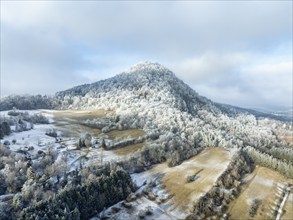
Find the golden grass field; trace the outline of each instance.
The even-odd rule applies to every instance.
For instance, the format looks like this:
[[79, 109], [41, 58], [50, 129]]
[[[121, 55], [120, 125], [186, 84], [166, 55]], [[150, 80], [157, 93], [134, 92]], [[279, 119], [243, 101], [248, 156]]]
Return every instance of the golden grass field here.
[[[61, 110], [57, 111], [53, 111], [53, 115], [55, 122], [56, 126], [62, 131], [70, 135], [79, 137], [80, 134], [89, 133], [93, 136], [97, 136], [102, 133], [100, 129], [89, 127], [85, 125], [81, 124], [83, 120], [107, 117], [109, 116], [113, 116], [114, 112], [113, 111], [99, 110], [92, 111], [70, 110]], [[107, 133], [108, 137], [113, 140], [119, 140], [124, 139], [128, 137], [133, 138], [137, 138], [145, 134], [143, 130], [139, 129], [129, 129], [127, 130], [114, 130]]]
[[[232, 157], [233, 153], [226, 150], [222, 148], [210, 148], [206, 149], [198, 155], [193, 157], [190, 159], [185, 161], [180, 165], [173, 167], [168, 167], [167, 163], [164, 163], [157, 165], [147, 172], [151, 175], [159, 174], [163, 174], [162, 182], [167, 192], [173, 195], [171, 201], [171, 205], [167, 211], [172, 212], [189, 213], [191, 210], [194, 202], [210, 190], [217, 179], [222, 173], [226, 168], [230, 161]], [[192, 175], [198, 172], [199, 178], [192, 182], [188, 183], [186, 181], [187, 176]]]
[[[88, 133], [95, 137], [99, 137], [102, 133], [101, 129], [94, 128], [81, 124], [82, 120], [91, 119], [113, 116], [114, 112], [112, 111], [98, 110], [92, 111], [70, 110], [60, 110], [58, 111], [53, 111], [53, 115], [55, 122], [56, 127], [57, 126], [58, 130], [62, 132], [64, 136], [78, 138], [82, 136], [83, 134]], [[144, 136], [145, 132], [141, 129], [130, 129], [126, 130], [114, 130], [109, 132], [105, 134], [112, 140], [117, 141], [124, 140], [130, 138], [135, 139]], [[113, 149], [112, 151], [119, 156], [126, 156], [135, 152], [142, 148], [144, 145], [144, 143], [135, 144], [127, 146], [121, 148]], [[93, 148], [92, 151], [96, 151]]]
[[81, 124], [83, 120], [90, 119], [100, 118], [109, 115], [113, 114], [113, 112], [102, 110], [89, 111], [73, 110], [57, 110], [52, 112], [53, 116], [55, 122], [54, 122], [58, 129], [62, 132], [64, 136], [69, 137], [73, 137], [78, 138], [83, 134], [88, 133], [92, 135], [94, 137], [96, 137], [102, 133], [100, 129], [94, 128], [89, 127]]
[[57, 119], [64, 119], [69, 118], [67, 119], [81, 120], [92, 119], [104, 117], [113, 115], [114, 113], [113, 111], [109, 111], [101, 109], [97, 110], [91, 110], [93, 111], [87, 110], [59, 110], [53, 111], [54, 118]]
[[135, 152], [143, 148], [144, 147], [144, 143], [137, 143], [139, 144], [135, 144], [129, 145], [125, 147], [119, 148], [112, 150], [112, 152], [120, 156], [125, 156], [130, 155]]
[[137, 138], [141, 137], [146, 133], [141, 129], [129, 129], [127, 130], [114, 130], [107, 133], [108, 137], [113, 140], [117, 139], [118, 140], [120, 139], [124, 139], [128, 137], [136, 139]]
[[[272, 207], [274, 203], [278, 198], [278, 188], [282, 187], [285, 183], [292, 183], [292, 181], [283, 176], [277, 172], [264, 167], [257, 166], [253, 172], [247, 176], [244, 180], [244, 184], [242, 187], [241, 194], [233, 201], [231, 203], [229, 207], [229, 212], [231, 215], [231, 219], [264, 219], [271, 219]], [[255, 216], [252, 218], [249, 215], [249, 211], [250, 205], [253, 199], [261, 199], [262, 202]], [[285, 207], [286, 212], [290, 212], [290, 207], [292, 213], [292, 204]]]

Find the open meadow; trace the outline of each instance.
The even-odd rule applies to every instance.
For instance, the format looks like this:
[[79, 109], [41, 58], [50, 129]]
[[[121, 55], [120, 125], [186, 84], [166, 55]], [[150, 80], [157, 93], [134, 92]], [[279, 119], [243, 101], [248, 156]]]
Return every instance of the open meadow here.
[[[241, 216], [245, 219], [272, 219], [273, 217], [274, 210], [278, 209], [277, 205], [279, 204], [282, 198], [282, 192], [286, 184], [291, 183], [292, 185], [293, 180], [288, 179], [283, 176], [277, 172], [267, 168], [257, 166], [251, 174], [247, 175], [243, 182], [241, 193], [229, 206], [229, 212], [231, 216], [231, 219], [239, 219], [239, 216]], [[253, 217], [249, 216], [249, 210], [254, 199], [259, 199], [260, 204], [255, 215]], [[289, 218], [289, 213], [292, 213], [292, 204], [289, 199], [288, 200], [284, 209], [285, 214], [283, 219], [288, 219], [292, 219], [292, 216]]]
[[[233, 151], [228, 151], [222, 148], [210, 148], [204, 150], [199, 154], [185, 161], [180, 165], [173, 167], [168, 167], [167, 162], [156, 165], [152, 168], [144, 172], [132, 175], [132, 177], [140, 187], [145, 181], [152, 181], [156, 183], [154, 187], [151, 190], [150, 195], [136, 201], [138, 203], [145, 203], [146, 198], [157, 205], [154, 212], [159, 214], [151, 217], [159, 219], [167, 215], [172, 216], [172, 219], [185, 218], [187, 213], [191, 211], [193, 203], [211, 189], [217, 179], [227, 167], [234, 153]], [[187, 177], [195, 174], [195, 180], [191, 182], [187, 182]]]

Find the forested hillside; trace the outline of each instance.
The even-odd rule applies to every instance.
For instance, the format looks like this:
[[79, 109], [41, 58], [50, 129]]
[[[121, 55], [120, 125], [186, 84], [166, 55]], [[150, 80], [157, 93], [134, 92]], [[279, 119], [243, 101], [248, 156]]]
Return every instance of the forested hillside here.
[[[1, 141], [0, 154], [0, 195], [4, 195], [0, 211], [0, 219], [87, 219], [97, 214], [102, 218], [105, 209], [127, 198], [133, 202], [130, 198], [135, 191], [138, 204], [142, 203], [143, 199], [156, 200], [155, 193], [160, 199], [157, 205], [170, 200], [171, 196], [164, 198], [152, 191], [151, 187], [161, 187], [163, 177], [156, 183], [150, 181], [139, 187], [132, 180], [131, 174], [145, 172], [158, 164], [167, 164], [171, 176], [175, 169], [171, 169], [202, 153], [205, 149], [218, 147], [228, 152], [231, 157], [235, 155], [228, 164], [223, 173], [217, 173], [218, 177], [214, 185], [195, 201], [192, 209], [185, 217], [192, 219], [227, 216], [228, 205], [241, 193], [241, 186], [245, 176], [252, 172], [255, 166], [262, 166], [278, 172], [289, 179], [293, 178], [292, 158], [293, 160], [292, 122], [286, 118], [216, 103], [198, 94], [168, 69], [156, 63], [145, 62], [137, 65], [122, 73], [108, 79], [91, 84], [82, 85], [63, 91], [57, 92], [55, 96], [10, 96], [0, 100], [0, 111], [11, 110], [0, 116], [0, 136]], [[187, 176], [186, 185], [193, 182], [208, 172], [201, 172], [205, 167]], [[51, 121], [37, 111], [31, 113], [20, 111], [29, 109], [51, 109], [44, 113], [51, 116]], [[135, 215], [142, 216], [152, 213], [149, 208], [142, 210], [133, 209]], [[133, 205], [123, 203], [123, 207], [130, 210]], [[121, 149], [125, 150], [122, 156], [117, 153]], [[175, 191], [174, 186], [170, 183], [170, 188]], [[30, 131], [28, 135], [18, 135]], [[105, 161], [104, 157], [111, 158]]]

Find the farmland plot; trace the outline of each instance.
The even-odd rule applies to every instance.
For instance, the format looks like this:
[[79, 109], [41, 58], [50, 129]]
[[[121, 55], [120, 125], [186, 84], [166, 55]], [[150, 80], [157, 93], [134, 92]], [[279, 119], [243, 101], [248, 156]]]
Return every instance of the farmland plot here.
[[[242, 187], [241, 194], [230, 204], [229, 208], [229, 212], [231, 216], [231, 219], [239, 219], [240, 217], [244, 219], [272, 219], [274, 215], [274, 210], [278, 209], [278, 205], [282, 198], [282, 190], [287, 183], [292, 183], [292, 181], [286, 178], [277, 172], [264, 167], [257, 166], [255, 170], [244, 179], [244, 183]], [[261, 201], [257, 211], [254, 216], [249, 216], [249, 211], [253, 202], [256, 198]], [[285, 213], [292, 213], [292, 203], [288, 205], [289, 198], [285, 207]]]
[[[45, 151], [49, 148], [58, 149], [58, 152], [65, 152], [69, 159], [68, 164], [71, 169], [79, 166], [80, 162], [87, 163], [101, 164], [102, 163], [113, 160], [120, 160], [129, 155], [141, 149], [144, 145], [144, 143], [135, 144], [111, 150], [104, 150], [96, 146], [83, 148], [77, 151], [78, 139], [88, 132], [93, 138], [93, 139], [101, 141], [103, 137], [106, 138], [106, 142], [115, 142], [130, 138], [137, 138], [142, 136], [145, 134], [143, 130], [139, 129], [119, 130], [114, 130], [107, 133], [102, 133], [101, 129], [99, 129], [83, 125], [82, 122], [83, 120], [100, 118], [113, 116], [114, 112], [102, 110], [88, 111], [64, 110], [33, 110], [31, 111], [26, 111], [31, 114], [40, 113], [48, 118], [51, 124], [38, 124], [34, 126], [34, 129], [21, 132], [14, 132], [4, 138], [11, 143], [10, 149], [14, 151], [30, 147], [33, 149], [28, 153], [33, 156], [37, 154], [40, 150]], [[49, 130], [55, 130], [61, 139], [56, 142], [56, 139], [45, 134]], [[1, 112], [1, 115], [7, 116], [8, 111]], [[12, 144], [13, 140], [17, 140], [15, 144]]]
[[[61, 131], [63, 135], [71, 137], [79, 138], [83, 134], [87, 133], [91, 134], [95, 138], [104, 138], [108, 139], [112, 141], [119, 141], [127, 139], [135, 139], [143, 136], [146, 133], [140, 129], [114, 130], [106, 133], [102, 133], [101, 129], [90, 127], [83, 124], [82, 125], [82, 121], [89, 119], [94, 119], [107, 117], [115, 115], [113, 111], [100, 110], [88, 111], [64, 110], [66, 111], [54, 111], [53, 113], [56, 126]], [[126, 156], [135, 152], [142, 148], [144, 145], [144, 143], [139, 143], [126, 146], [121, 148], [117, 148], [109, 151], [103, 151], [100, 149], [91, 149], [87, 154], [87, 159], [91, 158], [92, 159], [104, 157], [103, 161], [108, 161], [112, 159], [116, 159], [122, 156]]]
[[[233, 151], [230, 152], [222, 148], [213, 148], [205, 150], [201, 153], [184, 162], [180, 165], [173, 167], [168, 167], [167, 163], [163, 163], [155, 166], [149, 170], [138, 174], [132, 174], [133, 180], [141, 187], [137, 192], [142, 196], [132, 202], [132, 207], [130, 210], [126, 210], [122, 207], [119, 208], [122, 210], [117, 213], [111, 213], [111, 207], [106, 212], [114, 218], [124, 217], [122, 218], [134, 219], [145, 206], [150, 206], [152, 210], [152, 214], [150, 216], [146, 216], [146, 219], [180, 219], [185, 218], [187, 214], [191, 211], [192, 205], [195, 201], [211, 189], [214, 183], [217, 179], [227, 167], [234, 153]], [[195, 174], [195, 180], [191, 182], [187, 182], [187, 177]], [[142, 184], [147, 182], [147, 185]], [[146, 190], [147, 187], [150, 190]]]

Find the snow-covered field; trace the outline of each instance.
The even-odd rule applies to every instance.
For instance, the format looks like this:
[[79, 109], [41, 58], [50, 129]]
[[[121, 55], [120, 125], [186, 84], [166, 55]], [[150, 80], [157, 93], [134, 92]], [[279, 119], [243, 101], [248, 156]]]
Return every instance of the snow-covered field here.
[[[20, 132], [14, 132], [12, 133], [8, 136], [3, 139], [6, 140], [10, 141], [10, 146], [9, 146], [11, 150], [16, 151], [22, 148], [27, 147], [34, 147], [34, 151], [43, 150], [47, 147], [58, 147], [55, 143], [55, 138], [45, 135], [46, 131], [49, 129], [53, 129], [54, 127], [53, 125], [49, 124], [47, 125], [36, 125], [35, 124], [34, 129], [26, 131]], [[17, 140], [15, 144], [12, 143], [13, 140]]]
[[[95, 112], [91, 111], [72, 111], [44, 110], [31, 110], [27, 112], [31, 115], [36, 113], [41, 114], [48, 118], [50, 123], [48, 124], [36, 124], [31, 130], [19, 132], [15, 132], [15, 126], [11, 126], [12, 133], [8, 136], [5, 136], [3, 142], [7, 139], [10, 143], [9, 147], [12, 151], [17, 152], [21, 150], [26, 150], [29, 156], [33, 157], [40, 151], [46, 151], [48, 147], [55, 149], [59, 152], [59, 156], [61, 156], [62, 152], [68, 154], [68, 163], [72, 170], [81, 163], [80, 162], [87, 164], [87, 163], [98, 164], [113, 160], [121, 160], [125, 157], [127, 153], [131, 153], [142, 146], [128, 146], [124, 149], [106, 150], [102, 149], [99, 144], [93, 144], [93, 146], [88, 148], [83, 148], [79, 150], [76, 149], [80, 137], [81, 137], [86, 133], [90, 133], [95, 141], [105, 137], [106, 142], [111, 142], [112, 140], [119, 139], [129, 136], [137, 137], [144, 133], [138, 130], [122, 131], [113, 131], [108, 134], [104, 134], [98, 129], [88, 127], [81, 125], [79, 119], [86, 119], [87, 117], [91, 119], [95, 117], [102, 117], [105, 111], [99, 111]], [[57, 130], [58, 140], [45, 134], [47, 131], [53, 129]], [[2, 111], [0, 114], [3, 117], [8, 117], [8, 111]], [[14, 145], [13, 140], [17, 141]]]

